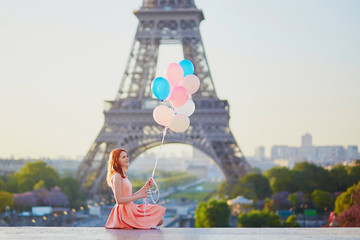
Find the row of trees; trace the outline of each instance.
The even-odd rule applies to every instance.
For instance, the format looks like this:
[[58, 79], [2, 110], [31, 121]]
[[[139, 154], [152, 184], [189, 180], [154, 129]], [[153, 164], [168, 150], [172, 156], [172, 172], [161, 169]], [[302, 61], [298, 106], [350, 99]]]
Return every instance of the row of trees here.
[[[298, 226], [295, 215], [291, 216], [281, 224], [280, 217], [274, 213], [277, 210], [292, 208], [296, 212], [303, 212], [304, 208], [317, 208], [319, 212], [329, 211], [334, 209], [340, 226], [360, 226], [360, 160], [358, 160], [355, 166], [350, 166], [336, 165], [331, 170], [327, 170], [314, 164], [304, 162], [296, 164], [292, 170], [284, 167], [276, 167], [269, 170], [263, 174], [259, 173], [253, 173], [246, 176], [240, 180], [235, 182], [223, 182], [217, 190], [216, 195], [221, 199], [230, 199], [241, 195], [251, 199], [255, 200], [254, 209], [247, 213], [243, 213], [238, 216], [238, 226], [249, 227], [264, 227], [289, 226], [294, 227]], [[228, 216], [229, 212], [225, 200], [218, 201], [213, 199], [208, 202], [199, 203], [195, 213], [195, 223], [196, 227], [215, 227], [228, 226]]]
[[334, 208], [335, 198], [349, 187], [359, 181], [360, 177], [360, 161], [358, 161], [356, 166], [351, 166], [336, 165], [330, 171], [311, 163], [304, 162], [296, 164], [292, 170], [284, 167], [276, 167], [269, 170], [263, 174], [259, 173], [255, 173], [247, 175], [239, 181], [235, 182], [223, 182], [219, 187], [216, 194], [222, 199], [233, 198], [240, 195], [255, 200], [259, 208], [266, 206], [272, 210], [287, 209], [292, 208], [299, 211], [301, 205], [305, 205], [316, 208], [322, 211], [325, 209], [329, 210]]
[[360, 159], [355, 166], [344, 166], [339, 164], [334, 166], [330, 171], [314, 164], [306, 162], [296, 164], [293, 169], [284, 168], [273, 168], [267, 171], [264, 175], [269, 181], [271, 188], [274, 193], [285, 191], [292, 193], [299, 191], [309, 194], [318, 189], [333, 193], [346, 191], [346, 189], [359, 181], [360, 177]]
[[[337, 218], [338, 225], [346, 227], [360, 227], [360, 181], [357, 183], [350, 187], [344, 192], [336, 198], [335, 205], [335, 211]], [[225, 200], [217, 200], [212, 198], [207, 202], [200, 202], [195, 212], [195, 227], [228, 227], [229, 225], [230, 209]], [[265, 206], [265, 208], [261, 210], [257, 210], [253, 209], [246, 213], [240, 213], [237, 218], [237, 227], [300, 227], [296, 220], [296, 215], [292, 215], [287, 218], [286, 221], [282, 222], [280, 216], [274, 213], [269, 207]]]
[[251, 210], [251, 211], [247, 213], [243, 213], [238, 215], [238, 222], [237, 226], [240, 227], [300, 227], [300, 223], [299, 225], [296, 220], [296, 215], [293, 215], [289, 216], [282, 224], [280, 216], [271, 211], [264, 209], [262, 210]]
[[[201, 228], [202, 227], [228, 227], [229, 225], [230, 209], [225, 200], [217, 200], [212, 198], [207, 202], [200, 202], [195, 212], [195, 227]], [[297, 227], [301, 226], [296, 222], [296, 216], [294, 215], [289, 216], [282, 224], [280, 216], [268, 210], [251, 210], [250, 212], [241, 214], [238, 215], [237, 224], [240, 227]]]
[[4, 176], [0, 180], [0, 211], [4, 210], [6, 206], [19, 210], [29, 210], [32, 206], [37, 205], [68, 206], [72, 208], [78, 208], [86, 202], [80, 191], [80, 184], [76, 179], [69, 177], [61, 178], [56, 170], [52, 168], [42, 161], [28, 162], [18, 172]]

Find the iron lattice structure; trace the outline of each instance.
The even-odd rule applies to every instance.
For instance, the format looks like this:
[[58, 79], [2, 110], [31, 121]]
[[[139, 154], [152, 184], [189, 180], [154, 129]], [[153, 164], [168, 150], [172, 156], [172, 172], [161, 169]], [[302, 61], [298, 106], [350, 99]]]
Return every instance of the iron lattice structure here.
[[81, 184], [82, 189], [87, 197], [94, 197], [106, 193], [109, 189], [106, 184], [107, 162], [110, 152], [115, 148], [126, 148], [131, 161], [144, 151], [161, 144], [163, 127], [156, 124], [152, 116], [153, 109], [160, 101], [153, 98], [151, 90], [151, 82], [155, 78], [155, 74], [160, 44], [181, 44], [183, 49], [184, 57], [194, 63], [195, 73], [201, 81], [200, 89], [192, 97], [196, 106], [196, 112], [190, 117], [191, 125], [185, 133], [175, 133], [169, 130], [165, 139], [165, 143], [180, 143], [189, 144], [205, 153], [215, 161], [222, 171], [227, 181], [240, 179], [251, 169], [240, 149], [229, 127], [229, 103], [225, 100], [220, 100], [217, 96], [210, 72], [199, 28], [200, 23], [204, 18], [202, 10], [198, 9], [193, 0], [144, 0], [142, 7], [134, 12], [139, 20], [138, 27], [125, 70], [119, 89], [114, 101], [106, 101], [104, 110], [105, 122], [103, 127], [88, 151], [77, 172], [77, 177]]

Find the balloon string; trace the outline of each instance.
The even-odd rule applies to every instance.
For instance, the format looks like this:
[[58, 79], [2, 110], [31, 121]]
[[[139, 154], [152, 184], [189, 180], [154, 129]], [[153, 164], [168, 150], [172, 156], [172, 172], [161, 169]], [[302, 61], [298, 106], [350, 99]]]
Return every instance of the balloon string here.
[[167, 130], [168, 127], [164, 127], [166, 128], [164, 129], [162, 139], [160, 148], [158, 152], [154, 168], [152, 173], [152, 177], [151, 178], [153, 179], [157, 165], [157, 164], [160, 154], [161, 151], [163, 146], [164, 140]]
[[[160, 195], [159, 191], [158, 186], [153, 178], [154, 176], [160, 154], [164, 141], [167, 130], [167, 127], [164, 128], [163, 134], [160, 148], [158, 153], [157, 156], [154, 168], [152, 174], [153, 183], [155, 187], [155, 189], [154, 190], [150, 188], [147, 191], [148, 195], [150, 194], [152, 202], [155, 203], [159, 200]], [[146, 215], [146, 210], [147, 210], [151, 207], [150, 205], [147, 209], [146, 206], [148, 203], [147, 198], [146, 196], [143, 200], [143, 214], [147, 221], [148, 219]], [[156, 200], [154, 200], [154, 194], [156, 194]]]

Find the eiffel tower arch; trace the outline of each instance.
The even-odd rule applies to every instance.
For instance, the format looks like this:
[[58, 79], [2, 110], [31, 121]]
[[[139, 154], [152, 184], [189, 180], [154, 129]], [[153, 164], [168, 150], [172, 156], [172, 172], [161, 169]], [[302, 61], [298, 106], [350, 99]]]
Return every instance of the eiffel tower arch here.
[[227, 181], [236, 180], [242, 177], [251, 170], [229, 127], [229, 103], [225, 100], [220, 100], [217, 96], [206, 57], [202, 40], [199, 29], [200, 22], [204, 19], [203, 11], [198, 9], [193, 0], [144, 0], [141, 8], [133, 12], [139, 20], [136, 33], [118, 92], [114, 100], [105, 102], [104, 113], [105, 121], [103, 126], [77, 171], [77, 177], [81, 184], [82, 191], [89, 197], [94, 197], [108, 191], [106, 184], [107, 161], [110, 153], [114, 148], [125, 148], [128, 152], [131, 162], [144, 151], [161, 144], [163, 127], [155, 123], [152, 116], [153, 109], [160, 101], [152, 97], [151, 82], [155, 77], [159, 48], [160, 44], [181, 44], [185, 58], [193, 62], [195, 70], [194, 74], [198, 76], [201, 82], [200, 89], [192, 97], [196, 107], [196, 112], [190, 117], [191, 125], [185, 133], [175, 133], [169, 130], [165, 138], [165, 143], [182, 143], [191, 145], [205, 153], [214, 160], [222, 171]]

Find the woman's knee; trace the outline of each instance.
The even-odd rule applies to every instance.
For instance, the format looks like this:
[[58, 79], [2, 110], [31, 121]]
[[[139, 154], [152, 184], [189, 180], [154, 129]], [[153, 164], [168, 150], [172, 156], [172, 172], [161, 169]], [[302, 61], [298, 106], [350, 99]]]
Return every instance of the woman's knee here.
[[158, 224], [157, 226], [161, 226], [159, 225], [163, 224], [163, 219], [161, 219]]

